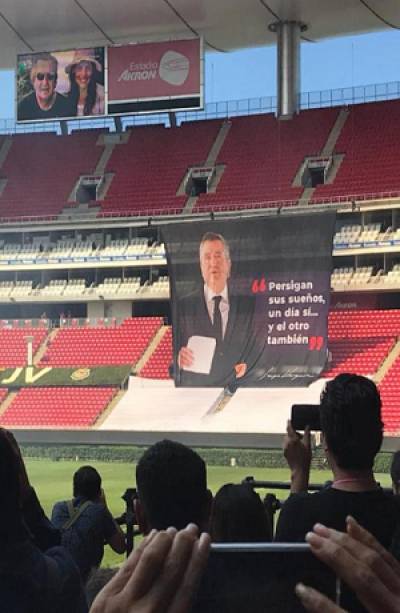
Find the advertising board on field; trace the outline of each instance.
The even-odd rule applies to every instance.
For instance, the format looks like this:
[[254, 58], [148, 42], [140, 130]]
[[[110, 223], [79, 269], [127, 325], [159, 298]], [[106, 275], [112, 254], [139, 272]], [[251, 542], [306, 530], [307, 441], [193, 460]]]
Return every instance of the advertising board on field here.
[[200, 108], [202, 104], [202, 47], [200, 39], [186, 39], [108, 47], [108, 114], [143, 112], [153, 112], [159, 110], [194, 108]]

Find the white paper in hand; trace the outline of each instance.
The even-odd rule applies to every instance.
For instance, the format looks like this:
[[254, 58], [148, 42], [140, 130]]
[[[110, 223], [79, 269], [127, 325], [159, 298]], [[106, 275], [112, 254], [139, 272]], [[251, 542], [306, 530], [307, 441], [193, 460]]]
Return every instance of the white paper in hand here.
[[185, 370], [201, 374], [209, 374], [211, 369], [212, 361], [214, 356], [216, 345], [216, 339], [212, 337], [198, 336], [191, 336], [188, 341], [187, 346], [194, 353], [194, 360], [191, 366]]

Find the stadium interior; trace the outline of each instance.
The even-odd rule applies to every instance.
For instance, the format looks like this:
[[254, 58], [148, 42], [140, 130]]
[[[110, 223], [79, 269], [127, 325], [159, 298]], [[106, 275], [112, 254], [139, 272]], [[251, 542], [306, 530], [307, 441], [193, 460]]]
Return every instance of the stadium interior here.
[[[178, 432], [184, 442], [197, 433], [205, 443], [209, 434], [232, 435], [256, 446], [258, 434], [279, 435], [284, 431], [292, 400], [317, 401], [324, 380], [346, 370], [373, 377], [381, 389], [386, 439], [394, 441], [399, 434], [400, 362], [400, 235], [398, 162], [400, 154], [400, 98], [388, 87], [357, 103], [328, 99], [305, 105], [288, 120], [251, 104], [225, 107], [222, 112], [197, 111], [144, 116], [138, 122], [105, 120], [14, 125], [0, 130], [0, 424], [21, 430], [21, 438], [73, 440], [80, 433], [82, 440], [103, 440], [108, 431], [113, 440], [148, 441], [161, 432]], [[172, 344], [169, 274], [161, 230], [168, 221], [298, 214], [334, 208], [338, 212], [334, 239], [328, 361], [319, 381], [304, 389], [240, 389], [232, 396], [219, 389], [176, 389], [171, 378]], [[215, 24], [206, 19], [198, 31], [204, 38], [205, 48], [226, 50], [276, 42], [276, 34], [260, 24], [273, 17], [262, 3], [249, 14], [249, 29], [239, 32], [244, 9], [227, 17], [226, 1], [214, 9]], [[371, 14], [355, 10], [351, 20], [342, 20], [343, 3], [327, 3], [312, 14], [308, 2], [300, 2], [299, 11], [308, 28], [302, 39], [318, 41], [334, 35], [381, 29]], [[164, 3], [153, 2], [153, 36], [131, 6], [124, 24], [108, 12], [102, 15], [116, 41], [160, 39], [161, 30], [171, 37], [188, 36], [182, 23], [171, 25]], [[75, 13], [63, 20], [49, 4], [46, 18], [59, 28], [39, 27], [33, 14], [25, 24], [24, 35], [34, 49], [56, 49], [72, 43], [70, 31], [76, 31], [75, 45], [89, 39]], [[2, 67], [13, 66], [14, 54], [27, 49], [2, 21], [0, 31], [4, 35]], [[103, 35], [95, 27], [92, 44], [104, 44]], [[388, 19], [392, 8], [389, 1], [384, 6]], [[136, 30], [127, 29], [129, 23], [137, 23]], [[209, 13], [211, 2], [202, 2]]]

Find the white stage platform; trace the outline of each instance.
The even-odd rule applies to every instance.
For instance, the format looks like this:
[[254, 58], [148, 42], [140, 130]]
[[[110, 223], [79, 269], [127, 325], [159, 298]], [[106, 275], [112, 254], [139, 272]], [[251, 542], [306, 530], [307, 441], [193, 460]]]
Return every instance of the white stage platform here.
[[213, 412], [213, 407], [222, 393], [221, 388], [175, 388], [172, 381], [164, 381], [148, 380], [131, 376], [127, 392], [108, 417], [100, 426], [99, 430], [171, 432], [228, 433], [284, 433], [292, 403], [318, 403], [321, 390], [325, 383], [325, 379], [318, 380], [306, 388], [283, 388], [265, 389], [257, 388], [239, 389], [228, 401], [221, 411]]

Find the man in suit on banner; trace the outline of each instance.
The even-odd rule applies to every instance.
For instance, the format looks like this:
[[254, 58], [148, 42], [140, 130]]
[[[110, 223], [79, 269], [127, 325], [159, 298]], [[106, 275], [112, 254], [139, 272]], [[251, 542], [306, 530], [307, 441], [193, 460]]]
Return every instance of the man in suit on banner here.
[[254, 309], [254, 298], [247, 296], [239, 296], [231, 293], [228, 282], [231, 270], [231, 261], [228, 243], [221, 234], [207, 232], [202, 238], [200, 244], [200, 267], [204, 286], [181, 299], [178, 304], [178, 383], [184, 386], [236, 386], [247, 373], [255, 358], [255, 336], [252, 328]]

